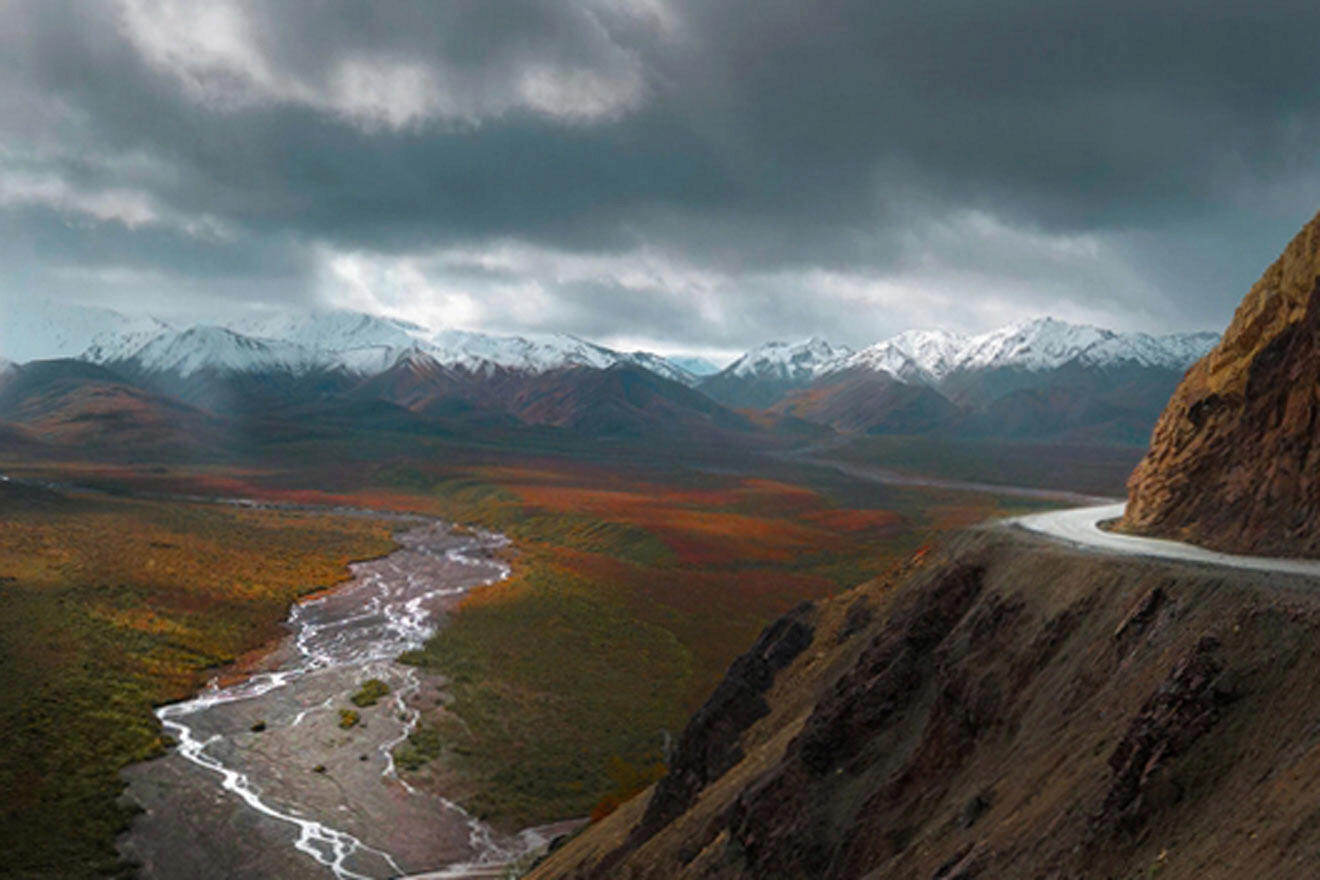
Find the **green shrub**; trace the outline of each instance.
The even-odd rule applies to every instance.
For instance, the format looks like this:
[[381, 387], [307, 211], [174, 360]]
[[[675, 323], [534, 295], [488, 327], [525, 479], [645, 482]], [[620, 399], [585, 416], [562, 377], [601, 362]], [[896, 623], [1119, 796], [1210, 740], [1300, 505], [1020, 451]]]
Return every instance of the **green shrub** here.
[[388, 685], [379, 679], [373, 678], [364, 683], [359, 691], [350, 698], [355, 705], [363, 708], [373, 706], [383, 697], [391, 693]]
[[439, 730], [428, 724], [422, 724], [410, 734], [407, 740], [395, 749], [394, 758], [397, 765], [405, 770], [416, 771], [428, 762], [437, 758], [443, 753], [443, 743]]

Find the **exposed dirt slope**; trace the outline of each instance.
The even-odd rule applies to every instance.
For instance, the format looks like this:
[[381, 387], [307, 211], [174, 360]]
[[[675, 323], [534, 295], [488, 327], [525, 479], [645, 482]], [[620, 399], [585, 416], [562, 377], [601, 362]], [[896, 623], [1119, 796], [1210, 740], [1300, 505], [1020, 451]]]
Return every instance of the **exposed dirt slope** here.
[[834, 600], [799, 609], [767, 631], [687, 730], [671, 765], [675, 775], [558, 849], [532, 876], [539, 878], [936, 878], [1293, 878], [1320, 860], [1320, 601], [1306, 582], [1088, 554], [1000, 529], [970, 533], [886, 580], [869, 583]]
[[1190, 369], [1156, 426], [1150, 451], [1131, 477], [1125, 527], [1137, 532], [1178, 537], [1222, 550], [1277, 555], [1314, 555], [1320, 551], [1320, 447], [1316, 416], [1320, 408], [1320, 215], [1304, 227], [1245, 297], [1219, 346]]

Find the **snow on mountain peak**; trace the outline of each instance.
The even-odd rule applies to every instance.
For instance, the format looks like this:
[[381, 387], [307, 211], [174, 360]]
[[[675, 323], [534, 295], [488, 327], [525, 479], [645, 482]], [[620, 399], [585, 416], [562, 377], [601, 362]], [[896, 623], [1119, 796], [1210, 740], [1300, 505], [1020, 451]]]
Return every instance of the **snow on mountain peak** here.
[[[503, 336], [453, 329], [436, 330], [393, 318], [334, 310], [258, 315], [220, 326], [200, 325], [181, 331], [153, 318], [126, 316], [111, 310], [34, 301], [8, 304], [0, 328], [0, 355], [16, 363], [39, 358], [78, 357], [97, 363], [133, 363], [141, 369], [190, 375], [202, 369], [233, 371], [330, 369], [375, 376], [408, 358], [420, 358], [444, 368], [484, 374], [497, 370], [537, 373], [573, 367], [605, 368], [628, 363], [691, 387], [699, 377], [682, 359], [669, 359], [645, 351], [621, 352], [566, 334], [533, 337]], [[1122, 333], [1040, 317], [970, 337], [942, 330], [909, 330], [857, 352], [815, 337], [797, 343], [771, 342], [751, 350], [724, 369], [725, 376], [801, 383], [848, 368], [886, 372], [904, 381], [934, 384], [957, 372], [1003, 369], [1043, 371], [1074, 361], [1090, 368], [1129, 364], [1183, 370], [1213, 347], [1219, 337], [1213, 333], [1152, 334]]]
[[819, 337], [813, 337], [802, 342], [792, 343], [777, 341], [767, 343], [751, 350], [725, 369], [726, 373], [742, 378], [757, 377], [782, 380], [801, 381], [818, 375], [825, 366], [852, 353], [850, 349], [834, 346]]
[[687, 369], [681, 364], [670, 358], [666, 358], [646, 351], [635, 351], [623, 355], [627, 362], [668, 379], [681, 383], [690, 387], [696, 385], [699, 379], [698, 375]]
[[227, 324], [228, 328], [241, 334], [266, 339], [276, 339], [297, 344], [313, 351], [338, 352], [376, 348], [406, 349], [427, 335], [425, 328], [400, 320], [348, 311], [329, 310], [304, 313], [280, 313], [246, 318]]
[[829, 366], [826, 372], [837, 372], [849, 369], [865, 369], [887, 373], [904, 381], [929, 383], [942, 378], [954, 369], [967, 343], [966, 338], [958, 334], [941, 330], [909, 330], [870, 346], [848, 357], [837, 360]]
[[1214, 333], [1189, 333], [1154, 336], [1143, 333], [1120, 333], [1093, 326], [1072, 324], [1050, 317], [1015, 323], [971, 338], [941, 330], [907, 331], [869, 347], [829, 366], [828, 373], [851, 368], [864, 368], [885, 372], [907, 381], [939, 382], [956, 372], [972, 372], [999, 369], [1015, 369], [1033, 372], [1055, 369], [1074, 361], [1085, 366], [1103, 368], [1126, 364], [1179, 370], [1184, 369], [1211, 349], [1219, 339]]
[[246, 336], [224, 327], [200, 325], [183, 331], [161, 334], [145, 344], [131, 357], [138, 367], [151, 372], [173, 372], [185, 378], [203, 369], [240, 372], [275, 370], [302, 373], [317, 363], [314, 354], [304, 347], [292, 342]]
[[203, 369], [227, 371], [338, 369], [365, 376], [378, 374], [413, 357], [449, 368], [487, 374], [497, 369], [534, 373], [579, 366], [603, 369], [624, 362], [689, 385], [696, 384], [695, 376], [662, 357], [646, 352], [622, 353], [564, 333], [538, 337], [500, 336], [454, 329], [435, 330], [398, 319], [345, 311], [285, 312], [252, 316], [221, 326], [200, 325], [180, 332], [158, 321], [137, 322], [106, 310], [100, 323], [126, 327], [127, 332], [100, 332], [92, 342], [65, 344], [68, 353], [98, 363], [131, 363], [149, 372], [176, 372], [185, 377]]
[[1055, 368], [1082, 355], [1087, 349], [1112, 339], [1118, 335], [1113, 332], [1089, 325], [1076, 325], [1046, 317], [1008, 325], [971, 339], [959, 360], [957, 369], [970, 370], [1012, 367], [1033, 371]]

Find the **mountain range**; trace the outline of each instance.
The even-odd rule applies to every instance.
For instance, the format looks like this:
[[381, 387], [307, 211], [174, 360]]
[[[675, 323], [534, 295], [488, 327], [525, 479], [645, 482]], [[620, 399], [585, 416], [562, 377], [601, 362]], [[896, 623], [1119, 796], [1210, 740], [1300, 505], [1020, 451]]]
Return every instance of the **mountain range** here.
[[856, 352], [815, 338], [795, 344], [772, 342], [752, 350], [717, 374], [699, 381], [701, 388], [729, 405], [752, 405], [750, 398], [761, 399], [819, 383], [831, 377], [858, 371], [885, 374], [904, 383], [926, 385], [957, 396], [967, 377], [1010, 371], [1026, 375], [1045, 373], [1070, 367], [1103, 370], [1131, 367], [1183, 371], [1217, 344], [1218, 334], [1203, 332], [1154, 336], [1143, 333], [1121, 333], [1087, 325], [1072, 324], [1048, 317], [1012, 324], [980, 335], [967, 336], [942, 330], [910, 330]]
[[[465, 429], [543, 425], [587, 435], [624, 437], [753, 434], [785, 425], [844, 434], [941, 434], [1082, 443], [1141, 444], [1185, 369], [1217, 343], [1215, 334], [1127, 334], [1043, 317], [971, 337], [940, 330], [906, 332], [857, 351], [816, 338], [799, 343], [767, 342], [715, 373], [703, 361], [671, 359], [644, 351], [622, 352], [566, 334], [530, 338], [431, 328], [392, 318], [342, 311], [258, 315], [227, 324], [183, 327], [102, 309], [32, 303], [10, 311], [0, 331], [0, 355], [20, 366], [0, 366], [0, 419], [28, 424], [39, 410], [45, 435], [62, 436], [50, 427], [62, 404], [85, 435], [88, 383], [96, 385], [96, 424], [109, 424], [108, 401], [117, 399], [132, 413], [161, 408], [148, 422], [161, 427], [180, 404], [199, 414], [185, 423], [297, 411], [301, 420], [333, 408], [338, 419], [372, 401], [408, 412], [383, 421], [460, 423]], [[68, 361], [31, 370], [31, 361]]]
[[1053, 440], [1080, 443], [1141, 444], [1147, 439], [1152, 425], [1184, 371], [1217, 344], [1216, 333], [1156, 335], [1124, 333], [1042, 317], [970, 337], [941, 330], [905, 332], [856, 352], [814, 338], [798, 344], [772, 343], [751, 351], [719, 373], [699, 381], [696, 387], [727, 406], [763, 408], [848, 433], [918, 434], [937, 431], [963, 436]]

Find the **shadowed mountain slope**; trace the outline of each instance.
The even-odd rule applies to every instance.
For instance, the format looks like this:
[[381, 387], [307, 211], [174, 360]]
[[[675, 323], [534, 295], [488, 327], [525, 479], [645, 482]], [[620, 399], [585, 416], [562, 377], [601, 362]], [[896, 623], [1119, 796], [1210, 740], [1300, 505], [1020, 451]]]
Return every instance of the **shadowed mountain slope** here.
[[960, 411], [937, 391], [925, 386], [902, 382], [888, 374], [855, 369], [829, 376], [807, 389], [792, 393], [773, 408], [774, 412], [829, 426], [839, 431], [853, 433], [919, 434], [947, 427], [959, 417]]
[[698, 392], [639, 368], [627, 365], [616, 365], [605, 370], [575, 369], [545, 374], [526, 382], [510, 400], [509, 409], [525, 422], [566, 428], [591, 437], [621, 438], [676, 437], [686, 439], [698, 439], [757, 430], [752, 422]]
[[1320, 775], [1320, 685], [1310, 671], [1320, 659], [1320, 602], [1304, 579], [1272, 578], [1267, 588], [1254, 575], [1175, 563], [1106, 557], [998, 528], [963, 535], [941, 551], [918, 555], [904, 570], [813, 606], [803, 606], [767, 629], [687, 726], [664, 780], [556, 851], [531, 876], [535, 878], [694, 880], [968, 880], [972, 878], [1149, 877], [1176, 880], [1227, 877], [1293, 878], [1320, 857], [1320, 833], [1312, 781]]
[[78, 360], [35, 361], [16, 368], [0, 389], [0, 419], [22, 427], [25, 436], [61, 446], [75, 446], [88, 453], [113, 449], [145, 454], [150, 451], [206, 448], [222, 439], [224, 421], [175, 399], [136, 385], [113, 371]]

